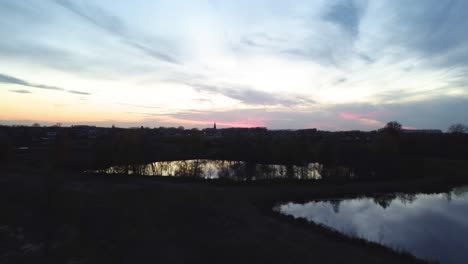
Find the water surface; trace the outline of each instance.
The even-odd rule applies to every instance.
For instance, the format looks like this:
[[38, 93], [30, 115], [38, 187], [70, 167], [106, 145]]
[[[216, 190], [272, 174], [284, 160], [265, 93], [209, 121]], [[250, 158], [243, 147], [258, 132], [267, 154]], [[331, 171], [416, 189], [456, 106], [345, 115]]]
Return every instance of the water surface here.
[[430, 260], [437, 260], [443, 263], [468, 263], [468, 187], [464, 186], [443, 194], [399, 194], [383, 196], [376, 198], [342, 199], [323, 201], [315, 201], [303, 204], [289, 203], [281, 205], [275, 209], [284, 214], [307, 219], [314, 222], [325, 225], [348, 235], [361, 238], [388, 246], [395, 249], [407, 251], [418, 257]]
[[194, 160], [162, 161], [141, 165], [113, 166], [103, 171], [106, 173], [137, 174], [151, 176], [164, 176], [195, 177], [209, 179], [217, 179], [250, 180], [267, 179], [284, 178], [307, 179], [322, 179], [323, 164], [315, 163], [311, 163], [299, 165], [263, 164], [243, 161], [213, 160], [196, 159]]

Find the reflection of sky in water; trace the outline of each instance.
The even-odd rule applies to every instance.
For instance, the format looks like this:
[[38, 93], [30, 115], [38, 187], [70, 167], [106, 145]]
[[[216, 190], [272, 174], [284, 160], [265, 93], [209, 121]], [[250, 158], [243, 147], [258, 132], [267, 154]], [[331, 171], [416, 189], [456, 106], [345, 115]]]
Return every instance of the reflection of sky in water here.
[[451, 193], [428, 195], [424, 194], [412, 195], [400, 195], [379, 199], [368, 198], [344, 200], [310, 202], [305, 204], [288, 203], [280, 206], [279, 210], [285, 214], [303, 218], [326, 225], [346, 234], [359, 237], [386, 245], [396, 249], [402, 249], [422, 258], [438, 260], [444, 263], [468, 263], [468, 187], [454, 189]]
[[250, 162], [221, 160], [201, 160], [189, 160], [167, 161], [154, 162], [149, 164], [130, 166], [114, 166], [104, 171], [107, 173], [121, 173], [149, 175], [168, 176], [189, 176], [210, 179], [225, 178], [241, 180], [250, 179], [261, 179], [284, 178], [291, 177], [301, 179], [320, 179], [323, 166], [318, 163], [311, 163], [300, 166], [292, 165], [262, 164]]

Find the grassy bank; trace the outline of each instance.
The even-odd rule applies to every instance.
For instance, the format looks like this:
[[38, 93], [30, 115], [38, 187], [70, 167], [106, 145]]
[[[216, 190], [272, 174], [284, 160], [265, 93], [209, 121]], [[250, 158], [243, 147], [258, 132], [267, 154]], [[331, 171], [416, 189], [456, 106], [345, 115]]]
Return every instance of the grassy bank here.
[[398, 253], [377, 245], [350, 238], [318, 226], [274, 213], [271, 208], [279, 202], [296, 201], [335, 197], [352, 197], [390, 192], [438, 192], [463, 183], [460, 179], [445, 180], [437, 179], [379, 182], [299, 182], [279, 183], [274, 181], [253, 183], [209, 182], [200, 180], [153, 177], [142, 177], [66, 175], [69, 180], [62, 181], [64, 175], [7, 174], [1, 177], [0, 203], [2, 210], [0, 221], [1, 263], [281, 263], [415, 263], [420, 262], [406, 254]]

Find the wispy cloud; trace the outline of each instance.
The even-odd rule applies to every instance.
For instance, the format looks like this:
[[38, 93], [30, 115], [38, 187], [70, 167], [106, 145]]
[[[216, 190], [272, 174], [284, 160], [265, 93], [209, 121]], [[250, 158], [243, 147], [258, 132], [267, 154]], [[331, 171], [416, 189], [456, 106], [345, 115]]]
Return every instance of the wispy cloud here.
[[468, 123], [468, 118], [465, 113], [468, 111], [468, 97], [464, 96], [441, 96], [434, 98], [427, 98], [423, 100], [407, 102], [393, 102], [376, 104], [362, 103], [346, 104], [336, 105], [325, 110], [346, 120], [362, 122], [370, 121], [376, 124], [384, 124], [389, 121], [396, 120], [408, 127], [425, 128], [438, 128], [445, 129], [451, 124], [459, 122]]
[[176, 64], [181, 63], [171, 55], [154, 48], [154, 43], [149, 44], [149, 45], [133, 37], [134, 33], [130, 31], [122, 20], [106, 11], [95, 6], [86, 5], [79, 5], [76, 1], [62, 0], [55, 0], [57, 4], [65, 8], [86, 21], [95, 26], [116, 37], [126, 44], [140, 51], [149, 56], [162, 61]]
[[[71, 93], [83, 95], [90, 95], [91, 93], [73, 90], [66, 90], [66, 89], [54, 86], [47, 85], [41, 84], [37, 84], [31, 83], [22, 79], [17, 78], [9, 75], [1, 74], [0, 72], [0, 83], [4, 83], [18, 85], [25, 86], [33, 88], [43, 89], [57, 91], [65, 91]], [[20, 91], [28, 91], [26, 90], [13, 90], [17, 92]]]
[[202, 84], [187, 84], [200, 92], [206, 92], [210, 93], [219, 94], [233, 99], [238, 100], [245, 104], [250, 105], [262, 105], [266, 106], [277, 105], [289, 107], [306, 104], [308, 105], [315, 104], [315, 101], [311, 99], [304, 96], [290, 95], [283, 95], [272, 93], [256, 90], [250, 88], [242, 87], [222, 86], [218, 86]]
[[[162, 124], [201, 125], [217, 120], [226, 124], [259, 124], [274, 128], [322, 127], [329, 129], [373, 129], [390, 120], [397, 120], [409, 127], [445, 128], [450, 122], [467, 122], [465, 117], [468, 89], [468, 41], [466, 13], [468, 2], [463, 0], [389, 1], [349, 0], [311, 1], [219, 1], [178, 3], [170, 1], [139, 1], [135, 3], [83, 0], [22, 1], [4, 0], [0, 2], [0, 40], [0, 72], [13, 74], [0, 74], [0, 82], [7, 92], [26, 93], [32, 91], [29, 97], [42, 104], [38, 89], [61, 92], [69, 97], [74, 94], [83, 101], [95, 92], [87, 87], [99, 87], [96, 93], [106, 100], [86, 100], [96, 117], [121, 118], [124, 124], [136, 123], [143, 118], [152, 118]], [[47, 77], [56, 77], [57, 82], [26, 78], [39, 70]], [[41, 116], [53, 115], [45, 105]], [[82, 92], [78, 83], [85, 85]]]
[[[465, 18], [468, 2], [463, 0], [428, 0], [426, 1], [390, 1], [384, 2], [368, 1], [365, 23], [361, 25], [365, 30], [361, 36], [361, 44], [365, 44], [365, 48], [370, 48], [376, 57], [392, 57], [396, 60], [403, 60], [413, 57], [426, 62], [426, 67], [438, 68], [443, 67], [468, 66], [468, 52], [466, 48], [468, 37], [465, 33], [468, 22]], [[377, 32], [385, 27], [385, 34]]]
[[20, 90], [8, 90], [11, 92], [23, 94], [27, 94], [32, 93], [28, 90], [24, 90], [18, 89]]
[[51, 90], [64, 91], [65, 89], [58, 87], [40, 84], [34, 84], [21, 79], [19, 79], [15, 77], [3, 74], [0, 73], [0, 82], [2, 83], [6, 83], [19, 85], [26, 86], [34, 88], [46, 89]]
[[91, 93], [79, 91], [73, 90], [67, 90], [67, 92], [75, 94], [84, 95], [91, 95]]

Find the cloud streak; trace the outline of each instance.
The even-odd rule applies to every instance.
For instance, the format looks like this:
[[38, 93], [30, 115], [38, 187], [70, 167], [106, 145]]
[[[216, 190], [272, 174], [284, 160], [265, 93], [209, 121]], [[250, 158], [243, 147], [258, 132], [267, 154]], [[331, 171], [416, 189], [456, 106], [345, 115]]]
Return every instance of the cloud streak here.
[[8, 90], [11, 92], [23, 94], [27, 94], [32, 93], [28, 90], [24, 90], [21, 89], [17, 90]]
[[290, 95], [286, 96], [262, 91], [256, 90], [249, 88], [242, 87], [222, 86], [218, 86], [202, 84], [186, 84], [192, 87], [199, 92], [204, 92], [216, 94], [220, 94], [227, 97], [240, 101], [246, 105], [281, 106], [291, 107], [299, 105], [309, 105], [317, 103], [313, 100], [303, 96]]
[[3, 74], [0, 73], [0, 82], [3, 83], [13, 84], [31, 87], [34, 88], [45, 89], [49, 90], [64, 91], [65, 89], [53, 86], [44, 85], [40, 84], [36, 84], [30, 83], [24, 80], [11, 76]]
[[91, 93], [79, 91], [73, 90], [67, 90], [67, 92], [80, 95], [91, 95]]
[[[41, 84], [37, 84], [31, 83], [22, 79], [17, 78], [9, 75], [3, 74], [0, 73], [0, 83], [19, 85], [34, 88], [50, 90], [57, 91], [63, 91], [76, 94], [85, 95], [91, 95], [91, 93], [73, 90], [67, 90], [63, 88]], [[28, 91], [26, 90], [12, 90], [16, 92], [21, 91], [23, 91], [22, 93], [26, 93], [24, 91]]]
[[152, 47], [153, 45], [148, 45], [132, 37], [131, 31], [125, 26], [124, 22], [117, 17], [99, 8], [92, 6], [85, 6], [76, 4], [74, 1], [62, 0], [55, 0], [56, 3], [93, 25], [116, 37], [126, 44], [155, 59], [175, 64], [181, 63], [171, 55], [160, 51]]

